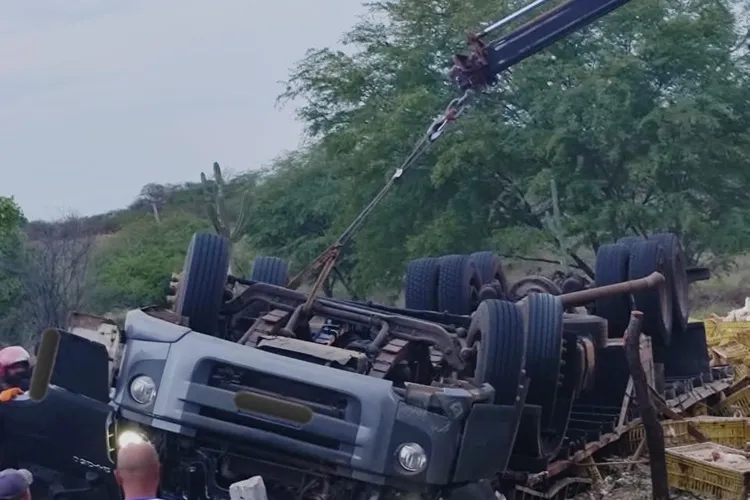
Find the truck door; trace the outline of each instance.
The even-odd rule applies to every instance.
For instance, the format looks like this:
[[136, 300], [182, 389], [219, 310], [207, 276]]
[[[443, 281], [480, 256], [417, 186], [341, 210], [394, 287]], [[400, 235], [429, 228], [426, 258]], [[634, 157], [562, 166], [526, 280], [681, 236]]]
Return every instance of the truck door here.
[[60, 344], [48, 394], [44, 400], [37, 402], [30, 400], [16, 400], [0, 405], [0, 443], [5, 461], [14, 466], [23, 466], [39, 472], [42, 476], [57, 474], [62, 475], [64, 487], [85, 487], [87, 473], [95, 472], [102, 481], [114, 483], [113, 466], [108, 453], [107, 425], [110, 412], [108, 393], [109, 356], [104, 346], [66, 332], [61, 332]]

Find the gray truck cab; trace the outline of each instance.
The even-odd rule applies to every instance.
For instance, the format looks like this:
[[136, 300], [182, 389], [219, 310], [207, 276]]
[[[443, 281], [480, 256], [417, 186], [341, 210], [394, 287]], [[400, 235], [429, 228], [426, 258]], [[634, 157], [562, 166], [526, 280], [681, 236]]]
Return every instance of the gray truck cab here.
[[[452, 489], [488, 478], [506, 467], [522, 408], [492, 404], [494, 389], [486, 383], [482, 388], [435, 387], [410, 384], [398, 391], [390, 381], [285, 356], [207, 335], [136, 309], [126, 316], [125, 341], [113, 402], [117, 433], [138, 434], [158, 444], [169, 467], [162, 485], [180, 495], [190, 488], [210, 492], [206, 498], [226, 498], [230, 482], [260, 473], [272, 489], [289, 490], [312, 481], [321, 488], [337, 487], [351, 492], [351, 496], [381, 494], [391, 491], [448, 496]], [[311, 344], [295, 339], [284, 339], [288, 344]], [[302, 346], [292, 345], [290, 351]]]

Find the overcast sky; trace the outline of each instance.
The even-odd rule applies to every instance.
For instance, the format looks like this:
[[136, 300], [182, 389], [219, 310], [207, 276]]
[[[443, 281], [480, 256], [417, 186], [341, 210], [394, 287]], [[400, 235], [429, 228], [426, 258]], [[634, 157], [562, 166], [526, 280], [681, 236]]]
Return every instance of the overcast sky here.
[[126, 206], [137, 196], [143, 184], [194, 181], [215, 160], [234, 171], [257, 168], [299, 143], [302, 131], [291, 108], [275, 109], [275, 100], [290, 69], [308, 47], [334, 46], [363, 10], [358, 0], [215, 0], [38, 0], [0, 2], [0, 189], [0, 195], [13, 195], [29, 219], [59, 217], [69, 210], [88, 215]]

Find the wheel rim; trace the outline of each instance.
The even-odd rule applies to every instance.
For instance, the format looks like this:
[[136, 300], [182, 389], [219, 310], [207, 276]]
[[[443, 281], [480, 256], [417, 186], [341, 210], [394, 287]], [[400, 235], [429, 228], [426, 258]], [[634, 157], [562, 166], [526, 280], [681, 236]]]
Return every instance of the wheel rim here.
[[518, 281], [511, 287], [510, 291], [516, 300], [519, 300], [527, 296], [531, 293], [546, 293], [552, 295], [559, 295], [562, 293], [558, 286], [548, 279], [542, 276], [527, 276]]

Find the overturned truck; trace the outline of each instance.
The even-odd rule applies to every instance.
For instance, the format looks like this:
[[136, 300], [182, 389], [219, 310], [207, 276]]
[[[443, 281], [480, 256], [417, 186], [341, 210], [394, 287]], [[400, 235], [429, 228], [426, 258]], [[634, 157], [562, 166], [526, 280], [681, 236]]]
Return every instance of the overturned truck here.
[[[134, 440], [149, 440], [157, 446], [164, 464], [162, 497], [227, 498], [231, 482], [262, 474], [272, 496], [343, 498], [408, 495], [427, 498], [448, 497], [495, 498], [489, 482], [510, 467], [521, 471], [540, 470], [567, 450], [576, 434], [583, 443], [592, 436], [570, 433], [594, 394], [612, 392], [611, 366], [603, 378], [597, 362], [621, 331], [608, 331], [608, 318], [564, 311], [583, 305], [607, 315], [606, 301], [620, 301], [617, 314], [627, 315], [635, 302], [646, 311], [644, 324], [662, 324], [665, 316], [653, 316], [653, 311], [675, 310], [661, 301], [674, 301], [674, 266], [685, 272], [678, 259], [654, 258], [656, 268], [634, 263], [640, 277], [627, 271], [619, 276], [635, 278], [559, 295], [535, 291], [522, 298], [474, 298], [502, 292], [501, 265], [487, 254], [435, 258], [437, 281], [421, 281], [425, 297], [444, 294], [467, 298], [471, 314], [387, 307], [375, 304], [315, 297], [285, 288], [287, 263], [274, 257], [259, 257], [249, 279], [227, 276], [228, 242], [219, 235], [200, 233], [191, 241], [173, 310], [149, 308], [128, 312], [124, 333], [106, 324], [95, 328], [102, 336], [63, 333], [54, 386], [40, 407], [26, 401], [0, 410], [28, 422], [43, 415], [64, 414], [87, 421], [88, 440], [72, 434], [56, 447], [70, 449], [75, 457], [44, 464], [111, 492], [115, 487], [110, 478], [117, 448]], [[597, 268], [610, 268], [613, 253], [639, 254], [625, 244], [601, 247]], [[90, 369], [85, 378], [75, 376], [75, 365], [85, 358]], [[407, 288], [425, 273], [413, 272], [418, 265], [407, 269]], [[670, 328], [674, 340], [685, 333], [673, 324]], [[654, 238], [633, 245], [653, 247]], [[657, 242], [657, 255], [665, 255], [663, 243]], [[463, 261], [467, 272], [454, 272]], [[467, 307], [458, 300], [451, 307]]]
[[[533, 293], [515, 302], [496, 299], [481, 300], [470, 315], [393, 308], [375, 304], [315, 297], [286, 288], [286, 264], [277, 258], [259, 258], [251, 279], [227, 276], [228, 241], [219, 235], [199, 233], [191, 240], [173, 311], [150, 309], [131, 311], [126, 318], [125, 347], [116, 383], [112, 434], [134, 433], [157, 444], [165, 463], [164, 490], [179, 495], [206, 490], [211, 498], [222, 498], [231, 482], [260, 473], [274, 494], [344, 497], [385, 496], [394, 493], [433, 497], [493, 495], [482, 482], [507, 468], [513, 452], [548, 461], [559, 453], [574, 400], [593, 382], [596, 351], [607, 343], [606, 320], [595, 316], [565, 313], [566, 307], [581, 306], [609, 297], [643, 293], [664, 286], [664, 276], [656, 271], [642, 278], [561, 295]], [[461, 260], [470, 274], [478, 272], [473, 258], [449, 258], [447, 270]], [[437, 288], [461, 290], [459, 281], [446, 288], [445, 278]], [[437, 273], [463, 280], [464, 272]]]
[[[650, 335], [657, 346], [666, 311], [677, 317], [675, 286], [686, 286], [690, 278], [680, 258], [666, 258], [664, 242], [654, 238], [602, 246], [597, 259], [601, 286], [557, 295], [536, 290], [523, 297], [485, 298], [505, 290], [500, 262], [488, 253], [430, 259], [433, 273], [416, 272], [424, 263], [408, 266], [406, 288], [421, 282], [423, 297], [465, 297], [449, 307], [470, 307], [470, 314], [388, 307], [376, 304], [314, 297], [286, 288], [288, 264], [275, 257], [259, 257], [249, 278], [227, 276], [228, 241], [214, 234], [196, 234], [191, 242], [173, 310], [147, 308], [128, 312], [124, 333], [110, 323], [94, 321], [62, 336], [51, 391], [42, 403], [23, 401], [0, 406], [3, 422], [15, 421], [22, 430], [3, 442], [22, 452], [22, 465], [34, 461], [34, 450], [43, 450], [41, 485], [101, 493], [117, 491], [111, 475], [117, 448], [136, 439], [154, 442], [164, 463], [161, 497], [227, 498], [229, 483], [262, 474], [272, 496], [344, 498], [394, 496], [494, 498], [491, 482], [507, 470], [536, 471], [596, 437], [596, 419], [606, 419], [604, 400], [622, 401], [624, 389], [615, 387], [613, 355], [618, 349], [613, 311], [624, 318], [636, 304], [645, 311], [644, 324], [655, 325]], [[696, 360], [702, 356], [678, 341], [690, 333], [673, 319], [667, 344], [653, 355]], [[77, 432], [51, 433], [45, 442], [29, 423], [39, 420], [49, 424], [61, 415], [87, 425], [70, 427]], [[649, 266], [641, 256], [643, 247], [657, 248]], [[583, 306], [605, 316], [564, 312]], [[85, 358], [88, 368], [84, 378], [76, 368]], [[619, 281], [603, 270], [620, 269]], [[627, 265], [613, 267], [614, 254]]]

